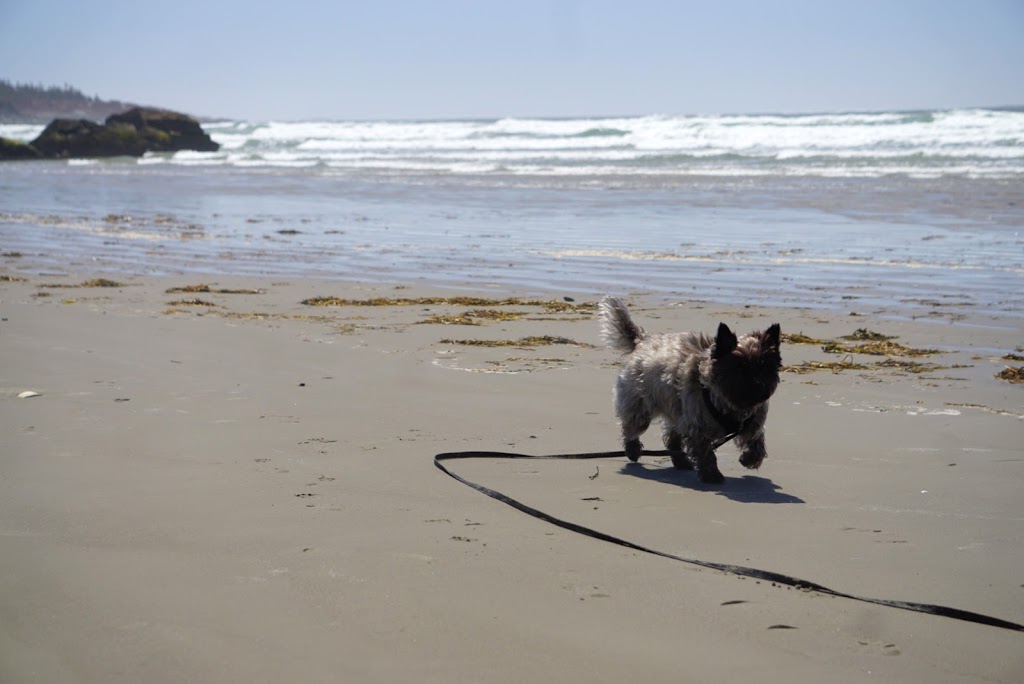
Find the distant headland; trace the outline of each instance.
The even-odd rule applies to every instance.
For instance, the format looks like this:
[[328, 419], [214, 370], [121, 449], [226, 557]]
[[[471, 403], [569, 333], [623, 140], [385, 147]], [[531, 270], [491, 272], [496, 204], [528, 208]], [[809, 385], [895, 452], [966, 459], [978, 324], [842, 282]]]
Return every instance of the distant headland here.
[[0, 123], [45, 124], [57, 118], [87, 119], [101, 121], [113, 114], [118, 114], [138, 105], [133, 103], [102, 99], [97, 96], [88, 96], [67, 84], [61, 87], [14, 83], [0, 78]]
[[144, 107], [118, 101], [109, 101], [87, 96], [70, 86], [50, 87], [14, 84], [0, 79], [0, 123], [49, 123], [35, 140], [26, 143], [0, 138], [0, 160], [85, 158], [90, 157], [140, 156], [148, 152], [171, 152], [183, 150], [216, 151], [220, 147], [203, 130], [196, 119], [188, 115], [160, 108]]

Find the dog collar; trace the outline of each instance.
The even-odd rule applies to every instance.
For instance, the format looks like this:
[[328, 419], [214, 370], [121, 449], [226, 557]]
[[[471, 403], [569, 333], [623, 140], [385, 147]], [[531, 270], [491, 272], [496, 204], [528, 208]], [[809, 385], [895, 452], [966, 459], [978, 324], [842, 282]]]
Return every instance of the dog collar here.
[[702, 386], [702, 395], [705, 405], [714, 419], [723, 429], [728, 434], [717, 443], [723, 444], [736, 436], [742, 429], [746, 422], [746, 419], [740, 420], [733, 416], [722, 412], [713, 402], [710, 391], [706, 386]]

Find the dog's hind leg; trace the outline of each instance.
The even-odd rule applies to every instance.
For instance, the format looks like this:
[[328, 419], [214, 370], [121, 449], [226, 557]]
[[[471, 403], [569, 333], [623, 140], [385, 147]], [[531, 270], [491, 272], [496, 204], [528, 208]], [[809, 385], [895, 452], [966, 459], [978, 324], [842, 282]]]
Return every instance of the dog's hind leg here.
[[620, 407], [619, 414], [625, 455], [633, 462], [637, 462], [642, 454], [643, 447], [639, 438], [648, 428], [652, 418], [650, 412], [639, 401], [626, 409]]

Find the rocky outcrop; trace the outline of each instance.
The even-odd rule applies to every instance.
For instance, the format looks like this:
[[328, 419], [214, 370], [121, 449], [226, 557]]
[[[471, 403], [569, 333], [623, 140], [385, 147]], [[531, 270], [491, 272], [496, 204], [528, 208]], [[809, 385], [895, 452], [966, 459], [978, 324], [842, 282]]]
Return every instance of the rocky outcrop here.
[[128, 156], [141, 156], [146, 150], [135, 128], [112, 128], [86, 120], [56, 119], [50, 123], [38, 137], [29, 144], [45, 158], [74, 158]]
[[[172, 152], [184, 150], [217, 151], [220, 147], [202, 129], [195, 119], [184, 114], [161, 109], [136, 107], [122, 113], [109, 116], [103, 125], [83, 119], [57, 119], [51, 122], [38, 137], [25, 147], [35, 151], [37, 158], [53, 159], [128, 156], [138, 157], [148, 152]], [[3, 141], [0, 145], [0, 159], [20, 159], [33, 157], [15, 155], [26, 153], [11, 141]], [[8, 147], [14, 152], [7, 155]]]
[[213, 152], [220, 148], [203, 130], [197, 120], [187, 115], [167, 110], [136, 107], [122, 113], [109, 116], [106, 120], [107, 127], [133, 126], [145, 140], [148, 146], [147, 151], [171, 151], [188, 150]]
[[38, 159], [42, 157], [37, 150], [29, 145], [24, 143], [3, 138], [0, 138], [0, 160]]

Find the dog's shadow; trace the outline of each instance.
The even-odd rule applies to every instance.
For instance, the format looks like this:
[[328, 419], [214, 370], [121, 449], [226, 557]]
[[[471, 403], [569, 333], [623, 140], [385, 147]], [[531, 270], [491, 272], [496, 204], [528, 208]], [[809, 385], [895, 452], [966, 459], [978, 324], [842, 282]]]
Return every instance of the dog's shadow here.
[[670, 467], [648, 465], [637, 462], [631, 462], [623, 465], [621, 472], [626, 475], [707, 492], [711, 492], [737, 502], [748, 503], [797, 504], [806, 503], [803, 499], [781, 491], [781, 488], [769, 479], [760, 476], [744, 475], [738, 478], [726, 477], [725, 484], [713, 485], [701, 483], [695, 471], [689, 470], [680, 470]]

